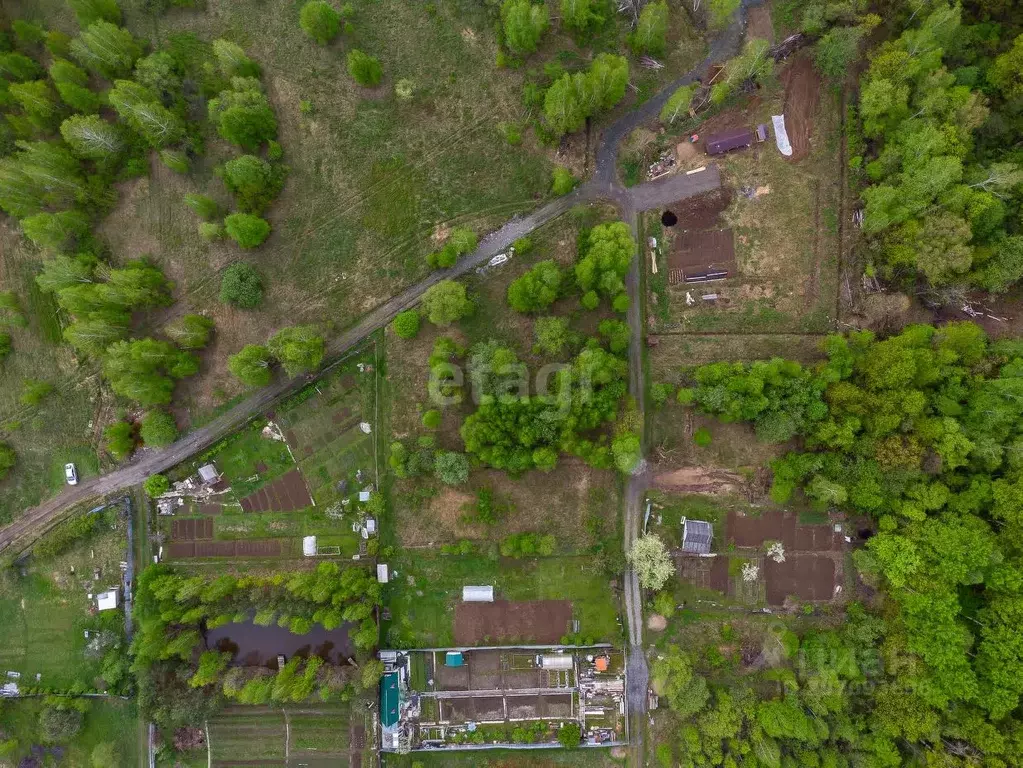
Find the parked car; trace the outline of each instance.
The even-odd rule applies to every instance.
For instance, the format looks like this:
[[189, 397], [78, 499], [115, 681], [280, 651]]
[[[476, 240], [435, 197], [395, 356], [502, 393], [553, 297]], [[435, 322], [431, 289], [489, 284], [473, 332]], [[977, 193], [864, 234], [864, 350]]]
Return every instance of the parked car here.
[[76, 467], [74, 463], [67, 463], [65, 466], [65, 476], [67, 484], [73, 486], [78, 484], [78, 477]]

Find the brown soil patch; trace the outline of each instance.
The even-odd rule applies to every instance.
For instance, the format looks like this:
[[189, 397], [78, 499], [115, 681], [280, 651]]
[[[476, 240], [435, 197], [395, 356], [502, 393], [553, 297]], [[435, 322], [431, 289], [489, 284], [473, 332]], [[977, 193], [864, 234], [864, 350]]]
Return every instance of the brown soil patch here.
[[729, 593], [730, 583], [728, 572], [728, 556], [718, 556], [713, 558], [695, 557], [677, 552], [674, 557], [679, 576], [682, 581], [692, 584], [700, 588], [714, 590], [725, 594]]
[[712, 229], [720, 226], [720, 216], [728, 207], [731, 202], [732, 196], [731, 191], [724, 186], [714, 191], [672, 203], [664, 208], [675, 213], [679, 221], [677, 227], [686, 230], [697, 230]]
[[785, 563], [776, 563], [769, 558], [766, 559], [765, 572], [767, 599], [771, 605], [783, 605], [787, 596], [793, 596], [803, 600], [825, 601], [834, 598], [836, 568], [833, 559], [824, 555], [798, 554], [786, 556]]
[[766, 6], [759, 6], [754, 8], [750, 8], [747, 13], [747, 39], [761, 38], [773, 44], [774, 38], [773, 24], [771, 18], [770, 8]]
[[688, 141], [684, 141], [677, 144], [675, 153], [677, 161], [680, 165], [685, 164], [699, 155], [695, 144]]
[[312, 500], [303, 476], [299, 469], [294, 469], [241, 500], [242, 511], [293, 511], [303, 509], [312, 505]]
[[726, 525], [726, 541], [738, 547], [758, 547], [766, 541], [771, 540], [781, 541], [788, 557], [788, 551], [821, 552], [834, 552], [841, 551], [845, 545], [842, 533], [835, 533], [831, 525], [800, 525], [796, 515], [776, 510], [770, 510], [757, 517], [742, 516], [734, 511], [729, 512]]
[[658, 632], [663, 631], [667, 628], [667, 620], [664, 616], [657, 614], [649, 616], [647, 623], [647, 627], [649, 630]]
[[655, 476], [652, 485], [657, 488], [683, 493], [694, 493], [714, 495], [724, 495], [736, 493], [744, 486], [745, 480], [741, 475], [726, 470], [695, 466], [680, 469]]
[[461, 527], [461, 518], [466, 514], [465, 507], [474, 501], [475, 497], [468, 493], [451, 488], [445, 488], [435, 497], [431, 501], [429, 509], [429, 515], [431, 526], [437, 526], [444, 530]]
[[733, 233], [731, 229], [686, 231], [674, 239], [668, 261], [668, 283], [674, 285], [714, 272], [724, 272], [732, 276], [737, 268]]
[[811, 137], [813, 130], [813, 120], [820, 101], [821, 80], [807, 53], [795, 56], [782, 70], [781, 79], [785, 86], [784, 113], [787, 132], [794, 152], [788, 160], [797, 161], [809, 154], [811, 147]]
[[530, 641], [538, 643], [557, 643], [568, 632], [572, 614], [571, 602], [566, 600], [504, 601], [500, 600], [490, 603], [459, 603], [456, 608], [454, 624], [455, 641], [457, 645], [473, 645], [488, 641]]
[[172, 523], [171, 536], [173, 540], [180, 541], [189, 541], [208, 540], [213, 538], [213, 521], [210, 519], [174, 519]]

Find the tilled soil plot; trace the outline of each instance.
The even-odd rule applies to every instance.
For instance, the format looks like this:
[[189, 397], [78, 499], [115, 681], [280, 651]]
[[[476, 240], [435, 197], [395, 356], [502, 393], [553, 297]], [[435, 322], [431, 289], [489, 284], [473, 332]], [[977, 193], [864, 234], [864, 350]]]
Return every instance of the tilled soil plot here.
[[796, 515], [784, 513], [778, 510], [770, 510], [757, 517], [742, 516], [733, 511], [728, 514], [725, 536], [727, 541], [739, 547], [758, 547], [765, 541], [774, 540], [781, 541], [786, 552], [791, 550], [820, 552], [841, 551], [844, 541], [842, 535], [833, 531], [830, 525], [800, 525]]
[[501, 600], [490, 603], [459, 603], [456, 609], [454, 633], [456, 645], [469, 645], [482, 644], [484, 640], [493, 641], [507, 640], [530, 641], [537, 643], [557, 643], [568, 631], [572, 613], [571, 602], [566, 600], [506, 601]]
[[209, 519], [176, 519], [172, 521], [171, 532], [171, 538], [175, 541], [184, 541], [207, 540], [212, 539], [213, 535], [213, 521]]
[[672, 203], [664, 208], [673, 212], [678, 218], [677, 228], [684, 230], [698, 230], [718, 228], [720, 224], [719, 216], [730, 204], [732, 197], [731, 190], [725, 187], [721, 187], [714, 191]]
[[813, 131], [813, 121], [820, 101], [821, 80], [808, 54], [802, 53], [793, 58], [782, 70], [781, 79], [785, 86], [785, 97], [784, 110], [786, 131], [793, 149], [790, 161], [797, 161], [809, 154], [811, 147], [810, 139]]
[[303, 509], [312, 505], [312, 500], [303, 476], [298, 468], [292, 470], [255, 492], [240, 500], [243, 511], [293, 511]]
[[832, 558], [824, 555], [804, 554], [787, 554], [784, 562], [776, 563], [770, 557], [765, 560], [765, 577], [768, 603], [772, 605], [783, 605], [787, 596], [793, 596], [803, 600], [825, 601], [834, 598], [835, 580], [835, 564]]

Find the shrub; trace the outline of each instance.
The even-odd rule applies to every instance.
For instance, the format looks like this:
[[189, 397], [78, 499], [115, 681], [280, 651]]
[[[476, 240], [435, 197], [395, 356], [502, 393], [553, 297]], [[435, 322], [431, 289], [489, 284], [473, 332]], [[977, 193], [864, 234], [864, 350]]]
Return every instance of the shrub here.
[[12, 467], [16, 464], [17, 458], [15, 451], [9, 444], [0, 442], [0, 480], [6, 477]]
[[693, 432], [693, 440], [695, 444], [701, 447], [708, 447], [712, 442], [712, 434], [708, 429], [704, 428], [699, 428]]
[[126, 458], [133, 452], [135, 445], [134, 425], [126, 421], [119, 421], [107, 427], [104, 433], [106, 450], [117, 460], [122, 460]]
[[631, 304], [631, 301], [627, 293], [621, 292], [615, 296], [612, 302], [612, 308], [615, 312], [623, 314], [627, 312]]
[[53, 705], [48, 700], [47, 705], [40, 714], [39, 719], [40, 733], [44, 741], [48, 743], [68, 743], [80, 730], [84, 721], [84, 713], [77, 708], [71, 706]]
[[236, 262], [226, 268], [222, 276], [220, 292], [220, 301], [244, 309], [251, 309], [259, 306], [263, 298], [263, 284], [259, 273], [250, 265], [243, 262]]
[[670, 398], [673, 388], [670, 383], [656, 383], [651, 386], [651, 399], [655, 408], [658, 409], [662, 408]]
[[358, 85], [365, 87], [374, 87], [379, 84], [382, 78], [382, 69], [378, 60], [354, 48], [347, 56], [347, 62], [348, 72]]
[[6, 332], [0, 332], [0, 363], [9, 355], [12, 350], [12, 340], [10, 334]]
[[144, 444], [153, 447], [164, 447], [173, 443], [179, 434], [174, 417], [166, 411], [158, 410], [146, 413], [141, 421], [140, 435]]
[[22, 405], [32, 407], [38, 406], [53, 390], [53, 385], [46, 381], [34, 379], [26, 379], [23, 383], [23, 388], [19, 400]]
[[520, 126], [516, 123], [502, 122], [498, 124], [498, 132], [507, 143], [511, 146], [518, 146], [522, 141], [522, 134]]
[[561, 745], [566, 748], [574, 748], [578, 747], [582, 737], [580, 724], [576, 723], [569, 723], [562, 726], [558, 732], [558, 740]]
[[583, 308], [587, 310], [595, 310], [599, 304], [599, 297], [595, 290], [588, 291], [581, 297], [580, 302]]
[[300, 14], [300, 26], [307, 35], [321, 45], [325, 45], [334, 39], [340, 31], [340, 15], [326, 0], [311, 0], [302, 7]]
[[552, 191], [555, 195], [560, 196], [567, 194], [573, 190], [578, 182], [569, 169], [559, 166], [554, 168], [552, 175]]
[[165, 333], [180, 347], [184, 349], [204, 349], [208, 343], [214, 324], [212, 320], [201, 315], [193, 314], [187, 314], [174, 321], [165, 328]]
[[200, 194], [189, 193], [184, 196], [184, 202], [190, 208], [201, 218], [208, 221], [220, 218], [221, 211], [220, 206], [211, 197]]
[[155, 498], [167, 492], [170, 488], [170, 483], [166, 476], [160, 474], [156, 474], [148, 477], [143, 484], [143, 488], [146, 494], [152, 498]]
[[670, 618], [674, 615], [676, 608], [676, 604], [674, 596], [670, 591], [661, 591], [656, 594], [653, 602], [654, 610], [659, 614], [666, 618]]
[[248, 249], [255, 248], [265, 241], [271, 230], [270, 224], [265, 220], [255, 215], [244, 213], [236, 213], [226, 217], [224, 223], [226, 232], [240, 247]]
[[223, 225], [215, 222], [209, 222], [203, 221], [198, 226], [198, 232], [201, 237], [208, 242], [213, 242], [224, 238], [225, 232]]
[[423, 426], [430, 429], [435, 429], [439, 427], [442, 419], [442, 415], [440, 411], [436, 409], [432, 409], [427, 411], [423, 414], [422, 421]]
[[417, 310], [411, 309], [399, 313], [392, 322], [392, 329], [400, 338], [407, 339], [411, 339], [417, 336], [420, 328], [420, 316]]
[[540, 317], [535, 321], [534, 332], [536, 340], [535, 347], [536, 351], [551, 355], [559, 355], [568, 341], [569, 328], [567, 318], [559, 317]]
[[176, 150], [165, 149], [160, 151], [159, 156], [165, 166], [176, 173], [187, 174], [190, 169], [190, 165], [187, 155], [183, 152]]
[[435, 457], [434, 464], [435, 476], [442, 482], [449, 485], [460, 485], [467, 481], [469, 473], [469, 464], [467, 456], [463, 453], [453, 452], [438, 452]]
[[280, 192], [283, 186], [285, 173], [280, 166], [275, 167], [260, 158], [250, 155], [243, 155], [225, 163], [222, 169], [222, 179], [225, 185], [235, 196], [242, 211], [260, 214]]
[[439, 326], [447, 326], [470, 313], [472, 309], [472, 302], [468, 299], [465, 285], [451, 280], [443, 280], [429, 288], [423, 295], [422, 303], [430, 322]]
[[228, 362], [228, 370], [243, 383], [249, 386], [266, 386], [271, 381], [271, 373], [270, 369], [271, 357], [270, 351], [264, 346], [258, 345], [248, 345], [236, 354], [229, 357]]
[[521, 256], [527, 254], [532, 251], [533, 245], [532, 240], [528, 237], [520, 237], [513, 242], [512, 246], [514, 249], [516, 254]]
[[562, 283], [562, 273], [555, 260], [546, 260], [537, 263], [533, 267], [510, 284], [507, 293], [507, 299], [510, 306], [518, 312], [533, 312], [546, 309], [557, 299]]
[[317, 368], [323, 359], [324, 351], [324, 340], [317, 332], [315, 326], [303, 325], [281, 329], [268, 340], [267, 348], [272, 356], [279, 361], [289, 376], [295, 376]]

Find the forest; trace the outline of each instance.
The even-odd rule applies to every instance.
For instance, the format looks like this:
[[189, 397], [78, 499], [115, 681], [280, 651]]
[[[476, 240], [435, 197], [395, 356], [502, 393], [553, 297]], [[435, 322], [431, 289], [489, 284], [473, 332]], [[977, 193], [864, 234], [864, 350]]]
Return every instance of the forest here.
[[[848, 765], [841, 745], [849, 744], [855, 765], [900, 766], [911, 754], [927, 765], [1016, 765], [1023, 756], [1023, 725], [1017, 715], [1023, 686], [1023, 563], [1020, 558], [1023, 533], [1023, 346], [1017, 340], [989, 341], [981, 328], [971, 323], [951, 323], [939, 328], [919, 324], [883, 340], [866, 331], [830, 336], [823, 344], [828, 360], [812, 367], [779, 359], [750, 363], [714, 363], [692, 370], [692, 385], [679, 390], [679, 400], [724, 421], [752, 423], [760, 440], [794, 446], [773, 463], [772, 500], [783, 505], [798, 496], [821, 509], [837, 508], [867, 522], [875, 532], [853, 558], [864, 579], [880, 591], [868, 609], [853, 606], [841, 631], [811, 637], [813, 649], [799, 651], [799, 660], [824, 658], [787, 685], [782, 700], [754, 705], [742, 716], [739, 702], [715, 700], [714, 707], [728, 706], [727, 718], [750, 717], [753, 748], [794, 755], [830, 743], [837, 751], [827, 760], [791, 764]], [[678, 681], [681, 712], [698, 713], [709, 700], [704, 685]], [[701, 741], [705, 712], [682, 738]], [[668, 673], [685, 682], [685, 664], [679, 660]]]

